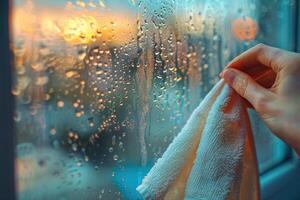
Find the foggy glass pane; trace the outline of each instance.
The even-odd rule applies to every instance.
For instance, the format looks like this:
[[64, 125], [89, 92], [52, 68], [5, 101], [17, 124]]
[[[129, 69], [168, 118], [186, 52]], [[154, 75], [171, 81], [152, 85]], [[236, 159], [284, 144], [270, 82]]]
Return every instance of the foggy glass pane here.
[[[271, 34], [274, 39], [268, 44], [278, 44], [283, 31], [270, 34], [269, 29], [280, 30], [280, 23], [270, 27], [260, 19], [268, 16], [271, 22], [276, 20], [277, 12], [271, 8], [279, 3], [275, 1], [267, 6], [253, 0], [226, 1], [222, 0], [83, 0], [74, 1], [53, 0], [14, 0], [12, 22], [13, 40], [11, 46], [14, 56], [14, 86], [12, 92], [16, 99], [15, 121], [17, 137], [16, 152], [16, 165], [18, 199], [140, 199], [135, 188], [153, 164], [161, 155], [180, 130], [193, 110], [219, 78], [218, 74], [233, 57], [261, 41], [267, 41]], [[286, 158], [288, 148], [282, 142], [260, 127], [258, 117], [253, 117], [261, 173]], [[293, 1], [287, 1], [285, 5], [290, 9], [293, 5]]]

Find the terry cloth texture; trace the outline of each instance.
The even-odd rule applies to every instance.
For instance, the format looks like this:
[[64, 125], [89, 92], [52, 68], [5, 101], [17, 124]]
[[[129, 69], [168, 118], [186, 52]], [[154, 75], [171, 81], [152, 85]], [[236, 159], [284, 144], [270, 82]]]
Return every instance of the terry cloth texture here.
[[169, 146], [163, 155], [155, 164], [150, 171], [144, 178], [141, 185], [136, 188], [145, 199], [155, 199], [178, 200], [184, 199], [189, 200], [255, 200], [259, 199], [259, 188], [257, 163], [251, 129], [250, 122], [246, 108], [241, 97], [221, 80], [214, 87], [194, 111], [181, 131]]

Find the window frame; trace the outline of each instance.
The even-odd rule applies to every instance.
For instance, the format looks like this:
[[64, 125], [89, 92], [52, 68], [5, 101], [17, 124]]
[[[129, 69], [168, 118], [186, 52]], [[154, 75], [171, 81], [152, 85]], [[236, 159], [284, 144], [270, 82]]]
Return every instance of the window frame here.
[[0, 53], [1, 57], [0, 62], [0, 124], [1, 135], [0, 144], [0, 186], [0, 195], [1, 199], [12, 200], [16, 199], [14, 171], [15, 171], [14, 162], [14, 143], [13, 120], [13, 108], [14, 104], [13, 97], [11, 93], [12, 79], [12, 55], [10, 52], [9, 43], [10, 39], [9, 34], [9, 29], [11, 1], [7, 0], [3, 0], [0, 4], [0, 25], [1, 29], [0, 34]]
[[261, 199], [264, 200], [289, 199], [300, 199], [300, 193], [298, 190], [300, 183], [300, 160], [294, 152], [290, 159], [287, 160], [275, 167], [260, 176], [261, 195]]
[[[260, 179], [261, 197], [262, 200], [270, 200], [295, 199], [300, 199], [300, 193], [298, 190], [300, 183], [300, 160], [296, 153], [291, 150], [288, 159], [280, 163], [264, 173], [260, 175]], [[286, 49], [290, 51], [300, 52], [300, 41], [299, 37], [300, 29], [300, 4], [299, 0], [295, 0], [293, 8], [291, 10], [282, 0], [280, 7], [280, 12], [287, 13], [287, 16], [283, 17], [278, 23], [282, 24], [284, 27], [281, 31], [290, 30], [291, 34], [288, 39], [285, 37], [280, 38], [279, 45], [280, 43], [280, 47]]]

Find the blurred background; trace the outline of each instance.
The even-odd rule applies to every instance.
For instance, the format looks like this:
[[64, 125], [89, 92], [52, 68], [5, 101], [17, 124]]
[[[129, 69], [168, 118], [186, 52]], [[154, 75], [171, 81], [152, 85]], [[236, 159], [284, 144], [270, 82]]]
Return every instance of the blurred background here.
[[[11, 46], [14, 56], [13, 78], [14, 82], [12, 92], [16, 100], [15, 104], [14, 121], [16, 129], [16, 166], [15, 170], [18, 196], [19, 200], [50, 199], [64, 200], [69, 199], [140, 199], [135, 189], [147, 172], [179, 132], [191, 113], [210, 89], [219, 79], [218, 74], [229, 61], [241, 52], [260, 42], [290, 50], [295, 50], [295, 33], [294, 29], [296, 6], [296, 0], [99, 0], [14, 0], [12, 6], [12, 38]], [[264, 174], [291, 156], [291, 150], [281, 141], [273, 136], [252, 110], [251, 117], [256, 142], [260, 173]]]

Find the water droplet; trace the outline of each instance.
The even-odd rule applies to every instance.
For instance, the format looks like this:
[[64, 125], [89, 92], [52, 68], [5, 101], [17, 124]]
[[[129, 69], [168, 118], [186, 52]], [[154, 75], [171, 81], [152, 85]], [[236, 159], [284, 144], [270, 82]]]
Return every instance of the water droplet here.
[[124, 146], [122, 142], [119, 142], [119, 147], [121, 148], [125, 147]]
[[92, 35], [91, 38], [92, 42], [96, 42], [97, 40], [96, 36], [94, 35]]
[[72, 149], [73, 151], [77, 151], [78, 145], [75, 143], [72, 144]]
[[86, 5], [83, 1], [79, 0], [76, 2], [77, 5], [83, 8], [87, 7], [86, 6]]
[[61, 108], [64, 106], [64, 102], [60, 100], [60, 101], [57, 102], [57, 106]]
[[39, 76], [41, 77], [37, 77], [35, 84], [39, 86], [42, 86], [48, 83], [49, 79], [47, 76]]
[[105, 8], [106, 7], [105, 2], [104, 0], [99, 0], [99, 5], [103, 8]]
[[84, 158], [87, 163], [89, 161], [89, 157], [86, 155], [85, 154]]
[[89, 7], [92, 8], [96, 8], [96, 5], [92, 2], [90, 1], [88, 4]]
[[76, 117], [81, 117], [82, 116], [82, 112], [78, 111], [75, 113]]
[[114, 147], [115, 143], [116, 137], [114, 134], [112, 137], [112, 144]]
[[82, 165], [82, 162], [81, 161], [77, 161], [76, 165], [79, 167], [83, 166]]
[[89, 126], [92, 127], [94, 126], [94, 121], [93, 117], [89, 117], [91, 118], [88, 118]]
[[21, 121], [21, 117], [22, 119], [21, 114], [20, 112], [15, 112], [14, 117], [14, 121], [17, 122]]
[[113, 158], [113, 160], [117, 161], [119, 159], [118, 155], [114, 155]]
[[69, 132], [68, 134], [69, 138], [73, 138], [74, 137], [74, 133], [73, 132]]
[[78, 56], [79, 60], [84, 60], [84, 59], [86, 56], [86, 52], [83, 50], [82, 50], [78, 52]]
[[56, 130], [57, 129], [53, 128], [50, 130], [50, 134], [54, 136], [55, 134], [56, 136]]

